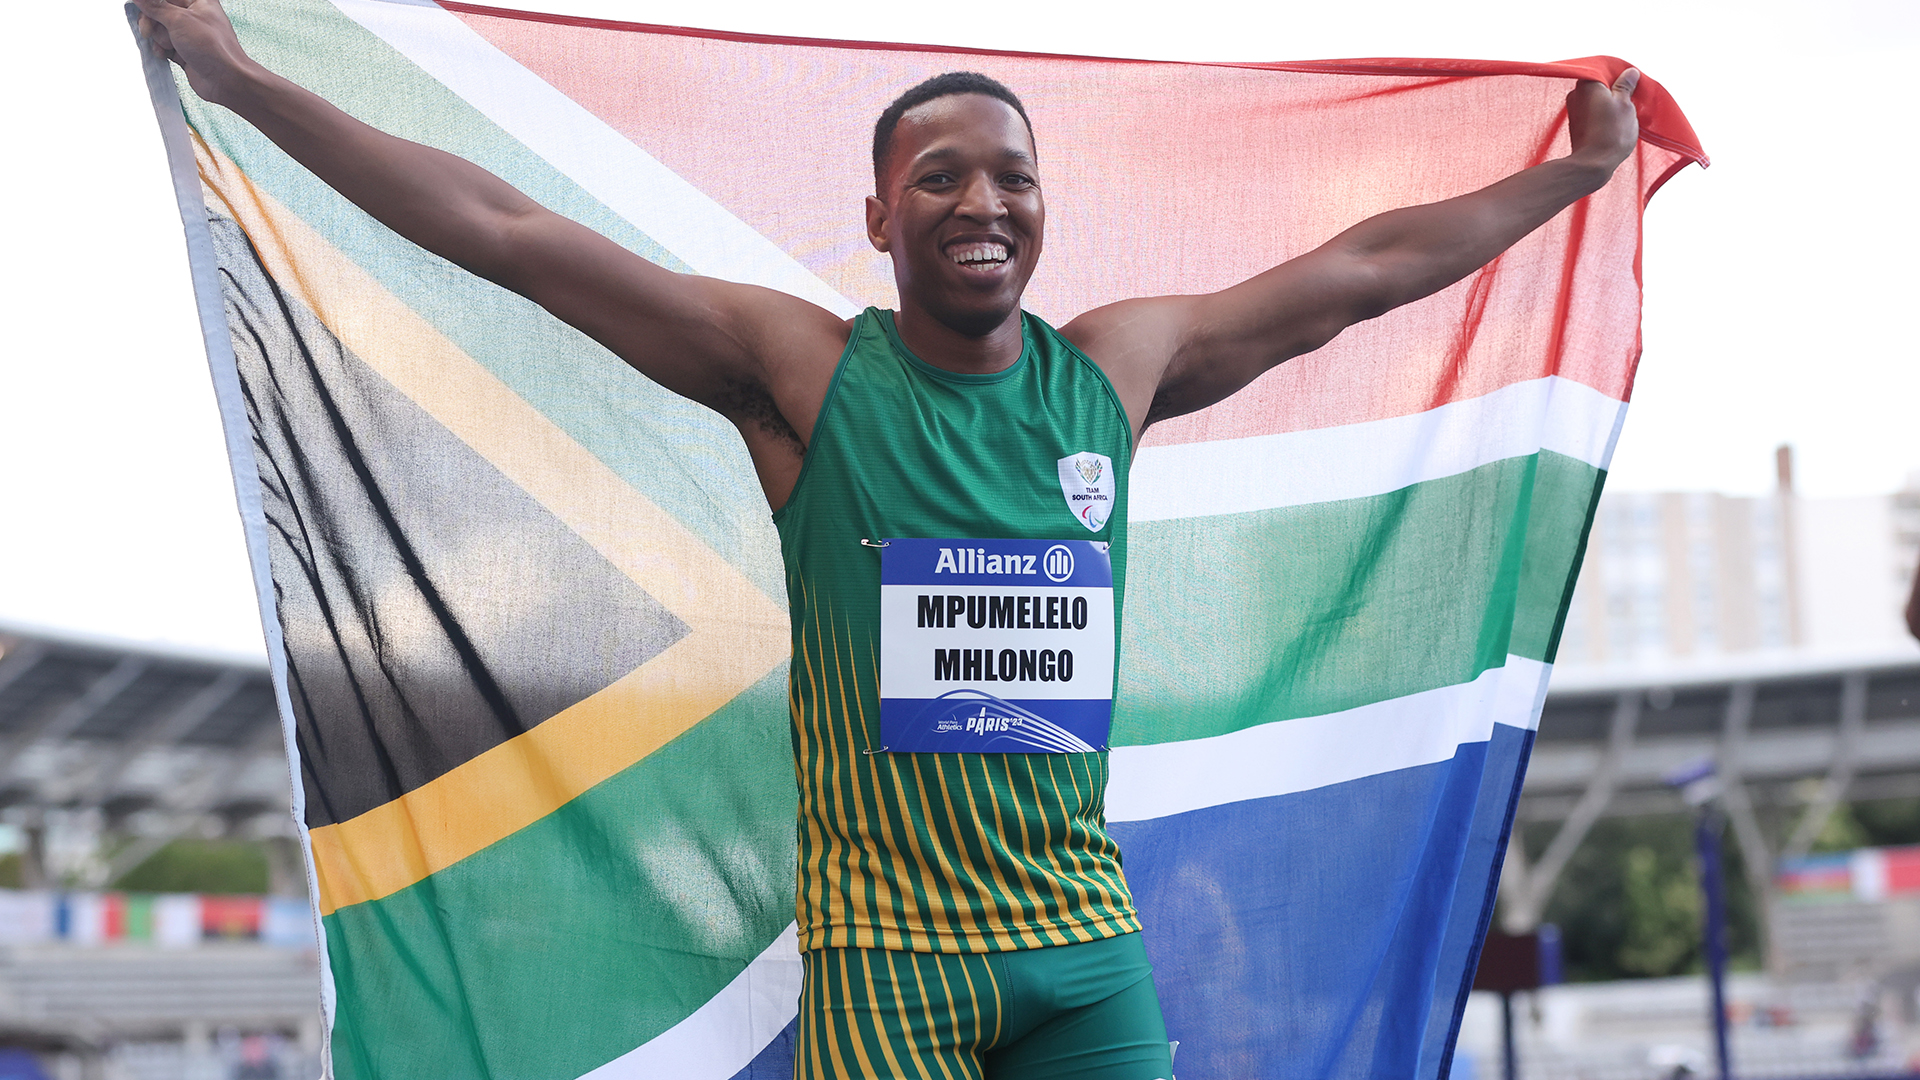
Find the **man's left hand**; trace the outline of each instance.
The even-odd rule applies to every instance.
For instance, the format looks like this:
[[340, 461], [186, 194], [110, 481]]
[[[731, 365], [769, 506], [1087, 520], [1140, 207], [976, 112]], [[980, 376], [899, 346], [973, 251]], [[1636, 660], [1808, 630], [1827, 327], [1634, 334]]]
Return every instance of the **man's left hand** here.
[[1605, 169], [1608, 174], [1633, 152], [1639, 137], [1637, 116], [1632, 97], [1640, 78], [1639, 70], [1629, 67], [1609, 87], [1596, 81], [1580, 81], [1568, 95], [1567, 104], [1573, 159]]

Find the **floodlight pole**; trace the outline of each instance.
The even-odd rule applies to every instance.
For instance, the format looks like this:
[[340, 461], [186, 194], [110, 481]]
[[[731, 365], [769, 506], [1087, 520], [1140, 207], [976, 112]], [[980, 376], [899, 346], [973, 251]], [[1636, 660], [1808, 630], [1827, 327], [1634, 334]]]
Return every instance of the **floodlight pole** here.
[[1502, 1014], [1504, 1080], [1518, 1080], [1517, 1056], [1513, 1015], [1513, 991], [1500, 991]]
[[1726, 944], [1725, 939], [1725, 894], [1720, 842], [1722, 819], [1716, 805], [1723, 788], [1717, 776], [1717, 763], [1711, 758], [1696, 761], [1665, 776], [1666, 782], [1679, 790], [1685, 802], [1695, 810], [1696, 848], [1701, 867], [1701, 881], [1704, 903], [1704, 950], [1711, 990], [1711, 1014], [1720, 1080], [1733, 1080], [1730, 1064], [1729, 1039], [1725, 997]]
[[1712, 1019], [1720, 1080], [1733, 1080], [1730, 1064], [1729, 1036], [1725, 998], [1725, 976], [1727, 957], [1725, 938], [1725, 900], [1720, 841], [1720, 817], [1711, 803], [1700, 805], [1696, 813], [1696, 845], [1702, 868], [1702, 885], [1705, 903], [1705, 954], [1710, 978]]

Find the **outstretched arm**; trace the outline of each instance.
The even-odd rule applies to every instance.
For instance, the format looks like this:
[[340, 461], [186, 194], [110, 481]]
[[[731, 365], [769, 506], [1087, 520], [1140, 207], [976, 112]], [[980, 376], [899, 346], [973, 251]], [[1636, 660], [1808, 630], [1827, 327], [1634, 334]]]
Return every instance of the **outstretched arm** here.
[[1916, 639], [1920, 639], [1920, 569], [1916, 569], [1912, 591], [1907, 604], [1905, 615], [1907, 626], [1910, 632]]
[[266, 70], [245, 54], [217, 0], [134, 0], [142, 12], [141, 31], [159, 54], [180, 64], [199, 96], [233, 110], [336, 190], [400, 235], [474, 273], [520, 293], [591, 336], [661, 385], [721, 412], [740, 426], [775, 502], [785, 501], [777, 473], [797, 471], [800, 441], [806, 438], [847, 331], [845, 322], [824, 309], [776, 291], [667, 271], [576, 222], [553, 213], [485, 170], [451, 154], [387, 135], [349, 116], [320, 97]]
[[1203, 296], [1133, 299], [1089, 312], [1062, 328], [1067, 337], [1103, 367], [1118, 389], [1137, 431], [1156, 421], [1201, 409], [1233, 394], [1273, 366], [1326, 344], [1347, 327], [1439, 291], [1475, 271], [1573, 203], [1603, 186], [1638, 141], [1638, 126], [1631, 98], [1640, 74], [1629, 68], [1611, 87], [1583, 81], [1567, 96], [1573, 150], [1568, 156], [1534, 166], [1479, 191], [1440, 202], [1392, 211], [1367, 219], [1318, 248], [1224, 291]]

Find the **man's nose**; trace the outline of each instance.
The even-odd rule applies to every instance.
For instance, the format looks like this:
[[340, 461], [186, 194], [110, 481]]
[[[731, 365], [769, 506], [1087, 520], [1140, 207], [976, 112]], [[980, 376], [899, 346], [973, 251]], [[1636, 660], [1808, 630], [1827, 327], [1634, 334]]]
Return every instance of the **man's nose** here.
[[956, 210], [958, 215], [972, 220], [986, 222], [996, 221], [1005, 216], [1006, 207], [998, 186], [991, 177], [977, 176], [963, 184], [961, 200]]

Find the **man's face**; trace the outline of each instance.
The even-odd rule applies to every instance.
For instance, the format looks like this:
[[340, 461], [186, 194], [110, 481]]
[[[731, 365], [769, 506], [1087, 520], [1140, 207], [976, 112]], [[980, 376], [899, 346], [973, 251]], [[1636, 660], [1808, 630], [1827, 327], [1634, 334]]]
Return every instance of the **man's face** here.
[[896, 127], [880, 196], [867, 199], [868, 232], [875, 249], [891, 255], [903, 308], [919, 308], [953, 330], [969, 336], [983, 336], [1002, 325], [1019, 308], [1020, 298], [1040, 256], [1045, 213], [1032, 138], [1021, 116], [1003, 101], [977, 93], [938, 98], [908, 111]]

